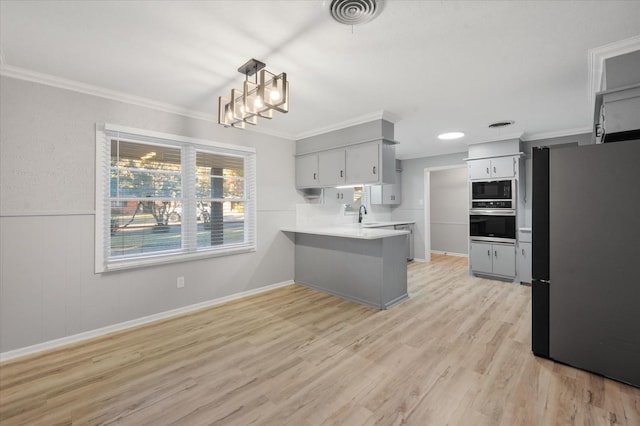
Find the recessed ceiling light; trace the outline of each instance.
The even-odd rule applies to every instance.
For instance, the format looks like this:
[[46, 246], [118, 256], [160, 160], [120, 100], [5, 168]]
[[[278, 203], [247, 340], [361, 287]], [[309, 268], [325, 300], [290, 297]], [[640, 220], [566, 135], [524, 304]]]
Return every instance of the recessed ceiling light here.
[[437, 136], [439, 138], [437, 139], [446, 140], [450, 140], [462, 138], [465, 134], [462, 132], [446, 132], [448, 133], [443, 133]]

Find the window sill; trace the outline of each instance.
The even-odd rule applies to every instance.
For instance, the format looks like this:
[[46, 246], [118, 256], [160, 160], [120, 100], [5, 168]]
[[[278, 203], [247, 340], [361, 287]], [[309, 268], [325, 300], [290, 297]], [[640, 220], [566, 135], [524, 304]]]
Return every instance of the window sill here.
[[141, 258], [136, 258], [113, 261], [106, 265], [96, 265], [96, 274], [106, 273], [123, 270], [162, 265], [211, 258], [220, 257], [257, 251], [255, 246], [240, 246], [242, 247], [219, 249], [213, 249], [205, 250], [193, 253], [173, 254], [166, 254]]

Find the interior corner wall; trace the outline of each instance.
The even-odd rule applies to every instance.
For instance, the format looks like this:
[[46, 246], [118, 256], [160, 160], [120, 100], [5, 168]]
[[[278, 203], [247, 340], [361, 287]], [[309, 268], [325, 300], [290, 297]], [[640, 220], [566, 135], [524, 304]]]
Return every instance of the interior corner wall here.
[[[279, 229], [295, 225], [295, 205], [298, 199], [294, 184], [295, 141], [230, 128], [226, 129], [214, 123], [23, 80], [1, 77], [0, 106], [0, 354], [192, 305], [293, 280], [294, 274], [294, 243]], [[257, 151], [257, 252], [99, 274], [94, 274], [95, 124], [104, 122], [130, 127], [252, 147]], [[176, 283], [177, 276], [185, 277], [185, 287], [178, 290]]]

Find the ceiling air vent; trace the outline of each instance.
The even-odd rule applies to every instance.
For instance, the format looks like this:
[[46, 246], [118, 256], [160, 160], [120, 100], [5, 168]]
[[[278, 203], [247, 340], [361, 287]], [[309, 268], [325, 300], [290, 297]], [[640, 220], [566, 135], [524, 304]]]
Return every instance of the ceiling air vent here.
[[504, 121], [500, 121], [492, 123], [487, 126], [490, 128], [500, 128], [508, 126], [514, 124], [514, 121], [510, 120], [506, 120]]
[[368, 22], [372, 20], [378, 16], [383, 8], [384, 0], [332, 0], [330, 6], [330, 12], [333, 19], [340, 23], [351, 26]]

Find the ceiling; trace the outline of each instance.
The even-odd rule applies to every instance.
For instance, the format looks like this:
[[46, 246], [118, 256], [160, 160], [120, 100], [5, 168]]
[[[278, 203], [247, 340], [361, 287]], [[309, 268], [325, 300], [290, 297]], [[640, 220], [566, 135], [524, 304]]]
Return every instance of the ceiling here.
[[[353, 27], [334, 22], [328, 12], [329, 1], [69, 1], [0, 1], [2, 74], [25, 75], [78, 87], [206, 119], [217, 120], [217, 97], [241, 86], [244, 78], [236, 69], [252, 57], [264, 61], [271, 72], [287, 72], [291, 93], [289, 114], [276, 113], [271, 121], [262, 120], [254, 130], [296, 139], [382, 116], [395, 122], [395, 139], [399, 141], [397, 156], [402, 159], [466, 151], [467, 145], [516, 135], [528, 139], [590, 131], [593, 114], [589, 100], [588, 50], [640, 35], [640, 1], [386, 1], [382, 13], [371, 22]], [[459, 141], [439, 141], [436, 134], [450, 130], [463, 130], [467, 135]], [[515, 124], [502, 130], [486, 128], [490, 122], [514, 119]]]

